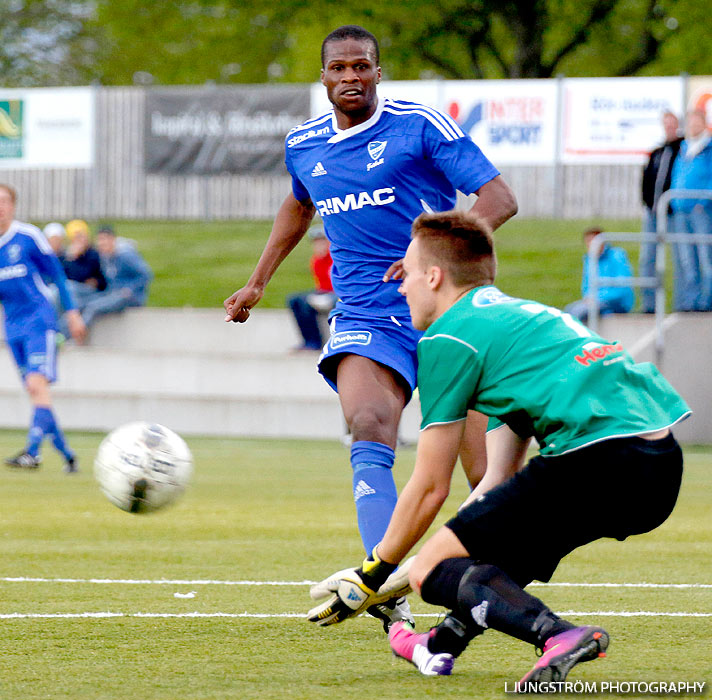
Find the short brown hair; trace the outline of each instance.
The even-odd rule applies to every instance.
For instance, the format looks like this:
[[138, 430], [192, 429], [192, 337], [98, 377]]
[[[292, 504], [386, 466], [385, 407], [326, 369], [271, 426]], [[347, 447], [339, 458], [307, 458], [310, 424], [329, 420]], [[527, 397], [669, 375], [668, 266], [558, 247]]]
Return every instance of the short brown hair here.
[[426, 263], [434, 263], [443, 268], [451, 277], [454, 284], [458, 287], [470, 285], [477, 286], [493, 283], [496, 272], [496, 259], [490, 227], [482, 220], [460, 211], [452, 211], [441, 213], [423, 213], [415, 220], [412, 227], [412, 237], [421, 241], [421, 255]]
[[17, 196], [17, 192], [13, 187], [9, 185], [4, 183], [0, 183], [0, 188], [5, 189], [10, 196], [12, 202], [16, 204]]

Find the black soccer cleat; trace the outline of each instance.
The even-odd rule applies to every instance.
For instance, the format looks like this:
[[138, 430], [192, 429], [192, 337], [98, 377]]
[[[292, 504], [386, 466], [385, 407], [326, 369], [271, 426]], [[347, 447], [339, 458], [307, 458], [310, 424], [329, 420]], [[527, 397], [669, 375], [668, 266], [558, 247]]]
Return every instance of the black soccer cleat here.
[[77, 459], [75, 454], [73, 456], [67, 459], [63, 469], [64, 473], [69, 474], [75, 474], [79, 472], [79, 468]]
[[12, 468], [27, 469], [37, 469], [41, 463], [41, 459], [39, 456], [35, 457], [24, 450], [13, 457], [5, 459], [5, 464]]

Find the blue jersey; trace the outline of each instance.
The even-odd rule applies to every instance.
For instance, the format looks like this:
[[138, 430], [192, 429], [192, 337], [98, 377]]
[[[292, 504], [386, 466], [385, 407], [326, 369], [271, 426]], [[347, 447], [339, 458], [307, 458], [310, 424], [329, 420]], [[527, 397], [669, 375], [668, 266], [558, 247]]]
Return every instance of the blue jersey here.
[[286, 166], [291, 175], [294, 197], [301, 202], [311, 201], [324, 222], [325, 231], [331, 245], [333, 286], [340, 300], [336, 308], [372, 316], [410, 318], [406, 301], [398, 292], [399, 282], [382, 283], [383, 274], [392, 263], [403, 257], [409, 243], [413, 219], [425, 211], [447, 211], [456, 205], [456, 189], [470, 195], [499, 174], [474, 143], [452, 119], [434, 109], [415, 103], [380, 98], [376, 111], [366, 122], [345, 130], [338, 129], [333, 110], [292, 129], [286, 137]]
[[43, 333], [47, 329], [57, 329], [57, 316], [52, 301], [52, 295], [44, 280], [50, 280], [56, 284], [63, 307], [68, 310], [76, 307], [67, 288], [66, 278], [61, 265], [41, 231], [30, 224], [13, 221], [8, 231], [0, 237], [0, 302], [4, 308], [6, 337], [8, 341], [32, 333]]

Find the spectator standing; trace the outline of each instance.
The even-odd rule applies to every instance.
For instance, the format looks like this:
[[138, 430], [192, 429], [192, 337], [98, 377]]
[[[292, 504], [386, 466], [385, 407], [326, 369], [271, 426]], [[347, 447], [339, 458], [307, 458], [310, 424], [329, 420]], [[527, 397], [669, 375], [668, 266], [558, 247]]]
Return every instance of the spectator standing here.
[[[662, 117], [662, 122], [665, 138], [664, 144], [652, 151], [643, 172], [642, 187], [642, 196], [644, 207], [642, 233], [657, 233], [657, 205], [662, 193], [670, 189], [673, 164], [679, 152], [683, 139], [679, 132], [679, 121], [676, 115], [671, 112], [665, 112]], [[641, 277], [654, 277], [656, 270], [656, 242], [648, 243], [644, 242], [640, 248], [639, 269]], [[655, 306], [655, 291], [651, 288], [644, 288], [641, 293], [641, 309], [643, 313], [653, 313]], [[676, 284], [680, 277], [678, 269], [679, 265], [677, 253], [674, 249], [673, 257]], [[666, 230], [671, 233], [674, 229], [671, 208], [669, 206]]]
[[93, 294], [82, 308], [81, 313], [86, 325], [90, 326], [98, 316], [121, 311], [129, 307], [145, 306], [149, 285], [153, 275], [151, 269], [134, 247], [130, 245], [118, 245], [116, 234], [111, 226], [105, 225], [100, 228], [97, 234], [97, 247], [101, 260], [101, 266], [106, 282], [106, 288]]
[[287, 302], [293, 314], [303, 339], [303, 344], [296, 350], [320, 350], [325, 342], [319, 324], [319, 313], [324, 313], [332, 309], [336, 300], [331, 280], [331, 268], [333, 263], [331, 258], [328, 241], [322, 226], [311, 227], [308, 234], [313, 246], [313, 252], [310, 262], [310, 267], [315, 283], [315, 289], [310, 291], [297, 293], [288, 297]]
[[[701, 110], [693, 110], [688, 113], [685, 138], [680, 147], [680, 152], [674, 163], [672, 175], [672, 189], [691, 190], [709, 190], [712, 196], [712, 136], [707, 128], [705, 112]], [[676, 245], [680, 265], [679, 293], [676, 298], [675, 309], [681, 311], [712, 311], [712, 244], [684, 244]], [[676, 233], [712, 234], [712, 199], [672, 199]]]
[[[589, 275], [592, 244], [595, 238], [603, 232], [600, 228], [590, 228], [584, 232], [583, 236], [587, 251], [583, 258], [582, 293], [582, 299], [573, 302], [566, 307], [565, 311], [584, 323], [588, 320], [590, 301], [590, 284]], [[621, 248], [604, 243], [597, 260], [598, 277], [623, 278], [632, 276], [632, 269], [626, 252]], [[597, 301], [599, 314], [604, 315], [612, 313], [626, 313], [630, 311], [634, 302], [634, 294], [631, 287], [611, 286], [599, 286]]]

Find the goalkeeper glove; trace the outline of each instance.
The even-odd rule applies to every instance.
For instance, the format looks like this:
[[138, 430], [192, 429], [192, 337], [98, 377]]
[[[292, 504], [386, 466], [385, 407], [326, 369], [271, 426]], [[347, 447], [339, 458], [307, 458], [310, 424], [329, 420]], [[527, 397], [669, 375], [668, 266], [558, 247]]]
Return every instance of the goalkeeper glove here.
[[373, 553], [367, 557], [359, 568], [340, 571], [314, 586], [311, 591], [312, 598], [317, 598], [333, 593], [327, 601], [309, 611], [308, 620], [323, 626], [339, 623], [348, 618], [359, 614], [372, 605], [381, 602], [377, 592], [398, 566], [378, 559], [375, 547]]

